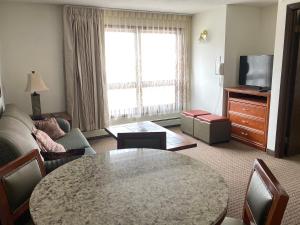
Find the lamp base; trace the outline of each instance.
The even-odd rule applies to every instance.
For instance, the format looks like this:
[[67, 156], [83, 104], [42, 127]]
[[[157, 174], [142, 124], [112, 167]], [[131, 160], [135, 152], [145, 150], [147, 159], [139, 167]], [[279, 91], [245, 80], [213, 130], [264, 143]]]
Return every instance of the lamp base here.
[[32, 110], [33, 113], [32, 118], [36, 120], [42, 117], [41, 114], [40, 96], [38, 93], [37, 93], [35, 92], [31, 94]]

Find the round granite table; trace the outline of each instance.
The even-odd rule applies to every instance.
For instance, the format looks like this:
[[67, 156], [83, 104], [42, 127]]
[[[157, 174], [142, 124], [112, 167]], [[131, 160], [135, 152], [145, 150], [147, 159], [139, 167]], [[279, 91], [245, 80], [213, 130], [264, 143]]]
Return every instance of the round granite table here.
[[35, 225], [56, 225], [60, 224], [69, 225], [99, 224], [108, 225], [159, 225], [164, 224], [177, 225], [201, 225], [216, 224], [222, 220], [226, 213], [228, 201], [228, 188], [223, 178], [207, 165], [179, 153], [150, 149], [127, 149], [123, 150], [115, 150], [93, 156], [84, 156], [57, 169], [45, 177], [36, 187], [30, 199], [30, 212]]

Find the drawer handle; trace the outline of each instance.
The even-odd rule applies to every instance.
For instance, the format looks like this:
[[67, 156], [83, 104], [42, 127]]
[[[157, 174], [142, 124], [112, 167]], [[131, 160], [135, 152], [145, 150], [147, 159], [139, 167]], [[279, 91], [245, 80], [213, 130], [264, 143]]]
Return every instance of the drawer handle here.
[[250, 109], [244, 108], [241, 109], [244, 111], [248, 111]]
[[246, 132], [241, 132], [242, 135], [247, 136], [248, 136], [248, 133]]

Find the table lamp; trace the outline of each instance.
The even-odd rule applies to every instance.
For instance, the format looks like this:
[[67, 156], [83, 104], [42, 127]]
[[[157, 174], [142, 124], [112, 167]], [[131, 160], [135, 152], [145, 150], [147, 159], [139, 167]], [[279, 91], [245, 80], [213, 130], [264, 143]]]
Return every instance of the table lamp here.
[[40, 96], [37, 92], [49, 90], [42, 79], [39, 74], [38, 74], [34, 71], [32, 71], [31, 74], [28, 74], [27, 86], [26, 87], [25, 92], [30, 92], [31, 94], [32, 111], [33, 115], [32, 118], [36, 120], [38, 119], [42, 119], [41, 113]]

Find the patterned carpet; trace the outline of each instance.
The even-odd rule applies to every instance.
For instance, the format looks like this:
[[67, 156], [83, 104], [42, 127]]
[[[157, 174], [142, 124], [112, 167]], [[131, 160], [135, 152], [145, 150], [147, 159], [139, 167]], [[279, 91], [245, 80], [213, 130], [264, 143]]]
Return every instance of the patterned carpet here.
[[[201, 161], [209, 165], [221, 174], [225, 179], [229, 187], [230, 191], [228, 212], [228, 216], [239, 218], [241, 218], [242, 211], [245, 193], [252, 166], [255, 158], [260, 158], [264, 160], [281, 184], [286, 190], [290, 197], [290, 199], [283, 220], [282, 224], [287, 225], [300, 225], [300, 178], [299, 174], [300, 170], [300, 156], [283, 159], [277, 159], [262, 152], [242, 144], [234, 141], [227, 143], [211, 146], [196, 140], [198, 147], [179, 151], [179, 153], [184, 154]], [[98, 153], [116, 148], [116, 141], [110, 137], [90, 141], [91, 144]], [[177, 128], [171, 128], [171, 130], [195, 141], [193, 138], [181, 133], [180, 129], [176, 127]]]

